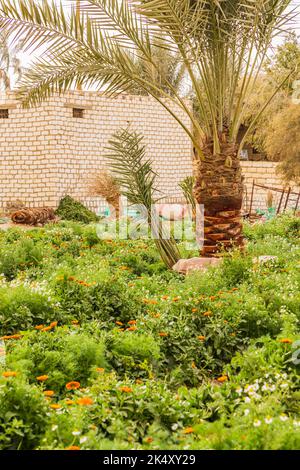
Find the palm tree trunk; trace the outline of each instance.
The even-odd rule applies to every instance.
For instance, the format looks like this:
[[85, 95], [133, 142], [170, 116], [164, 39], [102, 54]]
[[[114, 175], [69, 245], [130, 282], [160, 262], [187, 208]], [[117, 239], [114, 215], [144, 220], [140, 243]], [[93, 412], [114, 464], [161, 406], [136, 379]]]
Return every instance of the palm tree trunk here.
[[205, 159], [197, 162], [196, 177], [194, 192], [197, 203], [204, 205], [204, 243], [201, 254], [204, 256], [215, 256], [222, 248], [229, 249], [235, 246], [243, 246], [242, 224], [241, 213], [243, 190], [243, 180], [240, 162], [238, 156], [238, 149], [236, 144], [228, 143], [225, 138], [221, 146], [221, 150], [219, 154], [213, 154], [213, 142], [206, 142], [202, 148]]

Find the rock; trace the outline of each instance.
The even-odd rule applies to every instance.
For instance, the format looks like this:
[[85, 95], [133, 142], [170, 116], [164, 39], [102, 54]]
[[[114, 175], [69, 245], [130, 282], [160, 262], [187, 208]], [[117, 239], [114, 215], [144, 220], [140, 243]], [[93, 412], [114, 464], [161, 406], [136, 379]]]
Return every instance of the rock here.
[[253, 263], [263, 264], [270, 261], [277, 261], [279, 257], [275, 256], [265, 255], [267, 256], [261, 256], [253, 258]]
[[186, 274], [190, 272], [191, 271], [197, 270], [204, 271], [210, 267], [213, 266], [217, 266], [222, 263], [222, 259], [220, 258], [213, 257], [209, 258], [203, 257], [193, 257], [195, 258], [187, 259], [181, 259], [174, 265], [172, 269], [177, 272], [184, 274]]

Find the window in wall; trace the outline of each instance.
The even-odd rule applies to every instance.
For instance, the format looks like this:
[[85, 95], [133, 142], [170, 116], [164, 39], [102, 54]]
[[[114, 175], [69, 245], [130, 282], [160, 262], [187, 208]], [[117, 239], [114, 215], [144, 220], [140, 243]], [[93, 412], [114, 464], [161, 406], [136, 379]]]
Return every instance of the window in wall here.
[[8, 119], [9, 117], [9, 110], [7, 109], [0, 109], [0, 119]]
[[76, 118], [83, 118], [84, 116], [84, 109], [80, 108], [73, 108], [73, 117]]

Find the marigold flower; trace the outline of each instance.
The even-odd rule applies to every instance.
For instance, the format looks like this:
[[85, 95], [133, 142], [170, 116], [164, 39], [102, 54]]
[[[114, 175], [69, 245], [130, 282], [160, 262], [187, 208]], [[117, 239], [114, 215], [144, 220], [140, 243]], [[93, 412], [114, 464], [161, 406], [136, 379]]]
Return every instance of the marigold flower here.
[[75, 277], [71, 276], [67, 279], [70, 281], [74, 281], [75, 279]]
[[219, 382], [222, 383], [228, 381], [228, 377], [227, 375], [223, 375], [217, 378], [218, 383]]
[[180, 299], [180, 297], [176, 297], [171, 300], [174, 302], [178, 302]]
[[292, 344], [293, 342], [291, 339], [287, 338], [282, 338], [284, 339], [280, 339], [279, 342], [285, 344]]
[[7, 372], [3, 372], [2, 376], [5, 378], [14, 377], [18, 376], [17, 375], [17, 372], [13, 371], [5, 371]]
[[129, 323], [127, 324], [132, 325], [136, 325], [137, 321], [136, 320], [132, 320], [127, 322]]
[[41, 382], [45, 381], [50, 377], [47, 375], [42, 375], [35, 378], [37, 379], [37, 380]]
[[182, 431], [184, 435], [185, 434], [190, 434], [194, 432], [194, 429], [192, 427], [188, 427], [186, 428]]
[[58, 404], [50, 404], [50, 408], [55, 409], [53, 410], [57, 410], [61, 408], [62, 407]]
[[199, 338], [198, 339], [201, 341], [205, 341], [206, 337], [202, 335], [201, 335], [197, 337]]
[[164, 332], [159, 332], [159, 334], [158, 332], [159, 336], [164, 337], [168, 336], [168, 333]]
[[75, 451], [80, 450], [80, 447], [78, 446], [72, 445], [68, 447], [64, 450], [68, 450]]
[[93, 404], [93, 399], [92, 399], [89, 397], [82, 397], [77, 400], [77, 404], [81, 405], [82, 406], [88, 406]]
[[196, 366], [195, 362], [192, 362], [191, 366], [194, 370], [196, 367]]
[[145, 442], [150, 444], [151, 443], [153, 442], [153, 438], [151, 437], [147, 437], [145, 440]]
[[66, 403], [65, 401], [66, 405], [73, 405], [75, 402], [74, 401], [70, 399], [66, 399]]
[[164, 295], [160, 298], [163, 300], [168, 300], [169, 298], [169, 296], [165, 295]]
[[44, 325], [38, 325], [34, 327], [36, 328], [34, 329], [38, 330], [42, 330], [44, 327]]
[[55, 392], [51, 390], [47, 390], [42, 393], [47, 397], [51, 397], [55, 395]]
[[105, 369], [100, 367], [99, 367], [95, 369], [97, 370], [96, 371], [99, 373], [104, 373]]
[[128, 283], [128, 287], [133, 287], [136, 285], [133, 283]]
[[56, 321], [50, 323], [50, 327], [53, 328], [57, 326], [58, 322]]
[[158, 313], [157, 313], [152, 316], [155, 318], [160, 318], [161, 315]]
[[208, 317], [212, 316], [212, 311], [207, 311], [203, 313], [203, 316]]
[[119, 321], [114, 322], [119, 326], [123, 326], [123, 323]]
[[79, 388], [80, 388], [80, 382], [74, 381], [72, 381], [66, 384], [66, 389], [69, 390], [75, 390]]
[[46, 332], [52, 330], [52, 327], [50, 326], [46, 327], [45, 327], [41, 329], [41, 331]]
[[192, 308], [192, 313], [195, 313], [199, 310], [197, 308]]
[[121, 391], [125, 393], [131, 393], [133, 391], [132, 388], [131, 388], [127, 386], [124, 386], [120, 388], [120, 392]]
[[128, 328], [127, 327], [127, 331], [134, 331], [138, 328], [136, 326], [132, 326]]
[[22, 335], [20, 334], [16, 334], [12, 335], [6, 335], [1, 338], [2, 340], [6, 340], [15, 339], [17, 340], [22, 338]]

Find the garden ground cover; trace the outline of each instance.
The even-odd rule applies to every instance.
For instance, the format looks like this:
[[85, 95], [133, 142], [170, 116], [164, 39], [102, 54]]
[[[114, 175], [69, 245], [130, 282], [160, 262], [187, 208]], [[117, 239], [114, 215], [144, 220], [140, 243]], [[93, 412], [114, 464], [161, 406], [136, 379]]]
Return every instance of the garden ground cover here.
[[[244, 227], [248, 246], [243, 254], [237, 251], [226, 255], [223, 264], [204, 273], [194, 273], [184, 277], [165, 269], [151, 240], [99, 240], [94, 225], [64, 222], [25, 232], [18, 228], [0, 232], [0, 331], [2, 338], [0, 384], [0, 449], [297, 449], [300, 445], [299, 343], [300, 295], [300, 220], [290, 215], [283, 215], [265, 224]], [[275, 255], [277, 259], [261, 264], [252, 261], [260, 255]]]

